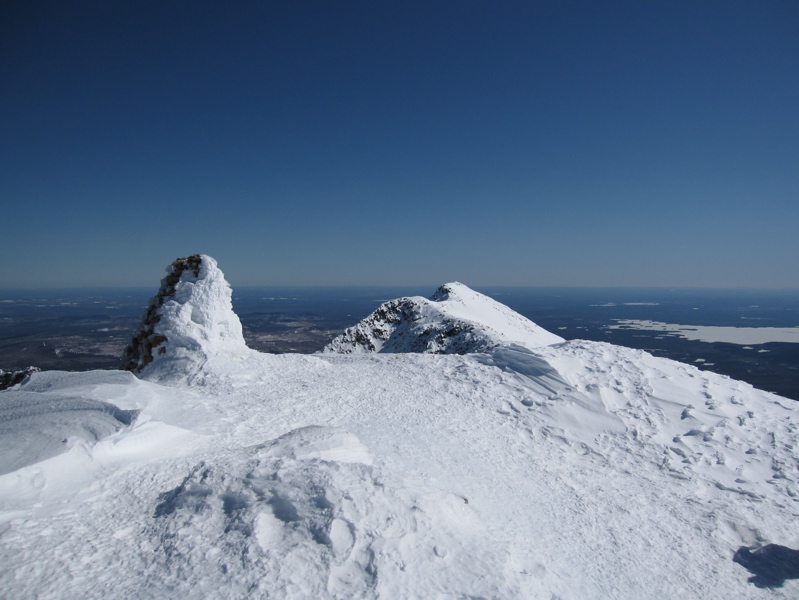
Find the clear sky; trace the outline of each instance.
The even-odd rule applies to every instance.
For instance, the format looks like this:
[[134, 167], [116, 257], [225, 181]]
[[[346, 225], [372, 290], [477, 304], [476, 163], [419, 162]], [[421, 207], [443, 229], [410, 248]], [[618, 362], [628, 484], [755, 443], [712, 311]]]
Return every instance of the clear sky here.
[[702, 1], [332, 1], [7, 1], [0, 6], [0, 287], [115, 285], [156, 285], [171, 259], [199, 252], [216, 257], [232, 285], [437, 284], [456, 279], [470, 285], [799, 287], [799, 1]]

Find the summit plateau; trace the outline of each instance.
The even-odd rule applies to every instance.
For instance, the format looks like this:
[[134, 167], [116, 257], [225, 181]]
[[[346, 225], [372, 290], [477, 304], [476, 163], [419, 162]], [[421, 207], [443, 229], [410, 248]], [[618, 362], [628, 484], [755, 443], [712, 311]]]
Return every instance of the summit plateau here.
[[799, 545], [799, 426], [797, 403], [721, 375], [631, 349], [598, 342], [562, 339], [499, 303], [459, 283], [444, 284], [430, 298], [410, 297], [387, 302], [314, 355], [258, 353], [246, 346], [225, 277], [212, 257], [196, 255], [173, 262], [122, 359], [122, 371], [32, 372], [0, 394], [0, 596], [10, 598], [421, 598], [661, 599], [797, 598], [795, 546]]

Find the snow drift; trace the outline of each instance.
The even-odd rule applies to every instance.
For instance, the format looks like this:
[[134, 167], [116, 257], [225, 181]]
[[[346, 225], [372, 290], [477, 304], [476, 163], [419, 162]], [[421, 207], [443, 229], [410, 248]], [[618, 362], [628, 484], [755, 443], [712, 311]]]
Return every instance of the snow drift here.
[[761, 586], [770, 587], [769, 597], [784, 600], [798, 596], [794, 549], [799, 543], [799, 430], [796, 403], [711, 372], [611, 344], [562, 340], [462, 284], [446, 284], [431, 299], [407, 298], [387, 303], [316, 355], [266, 355], [247, 350], [230, 303], [230, 289], [212, 258], [196, 255], [173, 263], [125, 357], [130, 371], [37, 372], [0, 394], [0, 427], [17, 435], [49, 440], [45, 454], [0, 447], [0, 596], [51, 598], [575, 598], [762, 598]]

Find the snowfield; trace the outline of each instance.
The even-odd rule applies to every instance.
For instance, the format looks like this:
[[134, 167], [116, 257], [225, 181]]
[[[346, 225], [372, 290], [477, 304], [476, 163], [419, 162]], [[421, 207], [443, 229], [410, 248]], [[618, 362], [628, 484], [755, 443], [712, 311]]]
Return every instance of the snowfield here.
[[787, 567], [778, 567], [767, 591], [747, 581], [752, 574], [732, 558], [741, 546], [799, 546], [798, 425], [796, 403], [731, 379], [639, 351], [597, 342], [563, 340], [462, 284], [446, 284], [430, 299], [401, 299], [387, 304], [315, 355], [264, 355], [246, 348], [230, 300], [230, 290], [214, 260], [203, 255], [192, 263], [174, 263], [126, 358], [133, 371], [39, 372], [0, 395], [0, 596], [6, 598], [540, 598], [544, 599], [797, 598], [799, 587]]

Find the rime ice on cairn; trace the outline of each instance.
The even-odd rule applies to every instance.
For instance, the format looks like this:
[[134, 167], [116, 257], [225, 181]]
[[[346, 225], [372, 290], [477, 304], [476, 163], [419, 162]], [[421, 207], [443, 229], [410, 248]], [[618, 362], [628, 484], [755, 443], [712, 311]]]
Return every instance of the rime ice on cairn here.
[[241, 323], [232, 308], [230, 287], [214, 259], [206, 255], [197, 254], [184, 258], [179, 258], [166, 268], [167, 273], [156, 296], [151, 299], [141, 325], [123, 354], [123, 368], [147, 379], [183, 378], [190, 376], [213, 357], [248, 352], [243, 336]]

